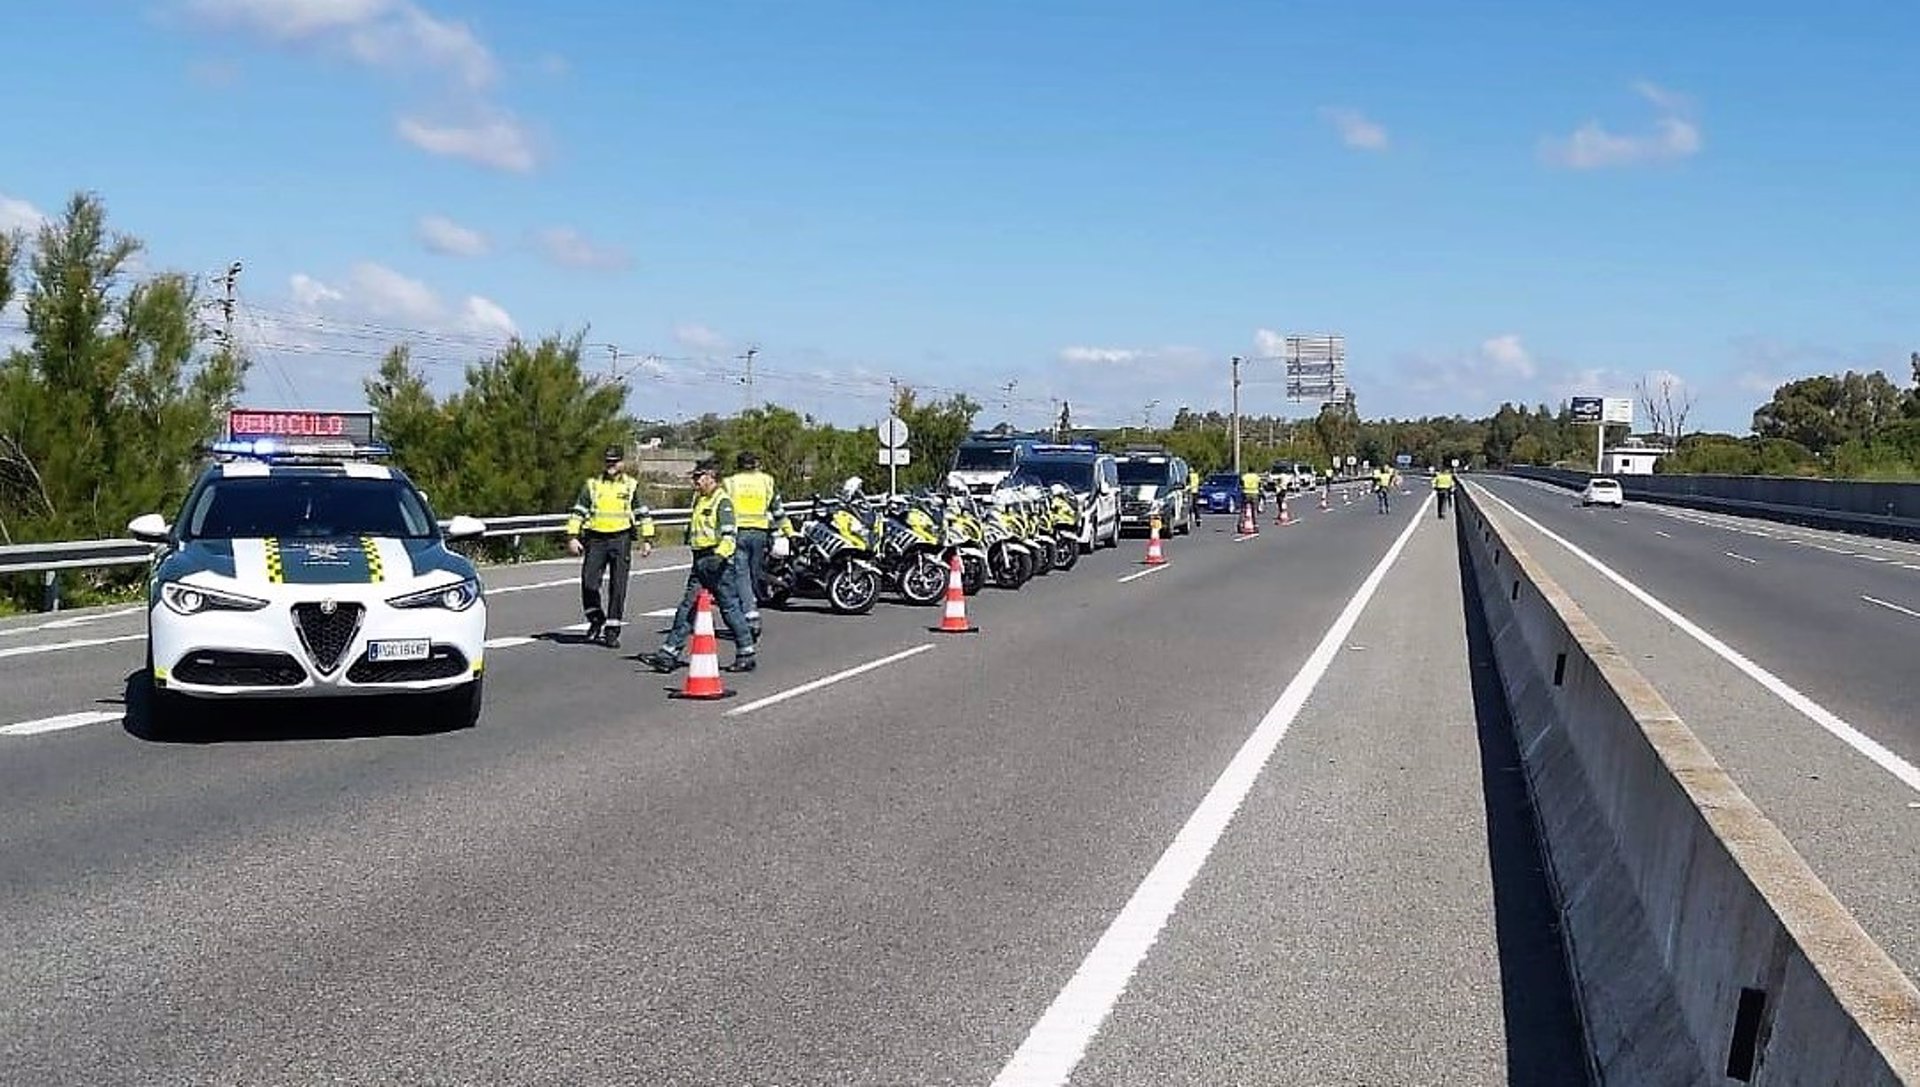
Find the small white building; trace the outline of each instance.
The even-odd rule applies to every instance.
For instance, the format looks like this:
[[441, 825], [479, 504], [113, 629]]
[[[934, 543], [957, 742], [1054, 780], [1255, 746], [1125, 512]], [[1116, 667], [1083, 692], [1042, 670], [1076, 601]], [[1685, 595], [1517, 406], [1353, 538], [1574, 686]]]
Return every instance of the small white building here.
[[1670, 450], [1662, 446], [1645, 443], [1637, 439], [1629, 439], [1621, 445], [1605, 449], [1602, 468], [1603, 475], [1652, 475], [1659, 458], [1668, 454]]

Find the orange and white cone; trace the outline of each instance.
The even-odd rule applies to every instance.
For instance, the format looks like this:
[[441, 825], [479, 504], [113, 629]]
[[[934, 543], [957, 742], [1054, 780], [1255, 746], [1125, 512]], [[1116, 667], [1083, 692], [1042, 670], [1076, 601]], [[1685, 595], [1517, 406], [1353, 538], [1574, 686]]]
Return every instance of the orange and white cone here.
[[713, 700], [727, 698], [733, 693], [725, 688], [721, 678], [715, 629], [712, 597], [708, 590], [701, 588], [697, 594], [695, 608], [695, 622], [690, 647], [689, 669], [681, 691], [674, 693], [671, 697], [696, 700]]
[[1330, 503], [1327, 494], [1323, 491], [1319, 498], [1319, 509], [1324, 512], [1330, 510]]
[[1294, 522], [1286, 499], [1283, 495], [1279, 501], [1279, 508], [1275, 524], [1281, 526], [1288, 526]]
[[1150, 534], [1146, 556], [1144, 564], [1150, 566], [1161, 565], [1167, 562], [1162, 549], [1162, 542], [1160, 532], [1161, 523], [1159, 517], [1155, 516], [1150, 519]]
[[1243, 536], [1258, 535], [1257, 523], [1252, 502], [1243, 502], [1241, 512], [1238, 533]]
[[980, 628], [971, 624], [966, 614], [963, 567], [961, 558], [956, 551], [951, 558], [949, 578], [942, 621], [938, 626], [929, 628], [933, 633], [978, 633]]

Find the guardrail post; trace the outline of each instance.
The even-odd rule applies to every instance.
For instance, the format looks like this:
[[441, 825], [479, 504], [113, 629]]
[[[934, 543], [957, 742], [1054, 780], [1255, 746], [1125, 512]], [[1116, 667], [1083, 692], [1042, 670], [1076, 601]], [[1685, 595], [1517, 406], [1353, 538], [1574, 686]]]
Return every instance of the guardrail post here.
[[60, 604], [58, 572], [54, 570], [48, 570], [43, 572], [43, 611], [54, 612], [59, 610]]

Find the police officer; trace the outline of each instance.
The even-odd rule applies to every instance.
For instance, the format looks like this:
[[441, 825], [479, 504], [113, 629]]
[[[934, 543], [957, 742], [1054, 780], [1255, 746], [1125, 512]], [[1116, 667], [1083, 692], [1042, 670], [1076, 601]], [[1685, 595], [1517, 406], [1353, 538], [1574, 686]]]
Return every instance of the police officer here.
[[689, 517], [688, 542], [694, 557], [682, 602], [676, 612], [671, 631], [659, 650], [639, 658], [657, 671], [669, 672], [685, 663], [684, 651], [692, 630], [698, 592], [704, 588], [712, 595], [735, 644], [734, 660], [725, 670], [732, 672], [750, 672], [757, 666], [754, 632], [744, 619], [736, 593], [737, 581], [732, 565], [737, 549], [737, 527], [732, 502], [719, 485], [717, 465], [711, 460], [699, 462], [692, 474], [697, 493]]
[[1377, 512], [1383, 514], [1390, 513], [1390, 492], [1394, 476], [1393, 470], [1383, 465], [1373, 471], [1373, 488], [1377, 501]]
[[1433, 482], [1433, 488], [1436, 494], [1438, 517], [1445, 519], [1455, 486], [1455, 479], [1449, 467], [1441, 466], [1436, 471]]
[[[640, 536], [642, 558], [651, 554], [656, 526], [650, 509], [641, 498], [638, 481], [624, 470], [624, 450], [617, 445], [605, 449], [602, 475], [587, 480], [580, 491], [566, 525], [569, 554], [584, 558], [581, 576], [582, 605], [588, 625], [586, 640], [617, 648], [619, 642], [636, 528]], [[603, 573], [608, 575], [607, 607], [602, 610], [599, 586]]]
[[737, 460], [738, 471], [723, 482], [723, 489], [732, 503], [737, 526], [738, 551], [732, 562], [736, 575], [736, 592], [744, 617], [757, 638], [762, 630], [759, 602], [765, 582], [767, 558], [773, 524], [785, 522], [786, 512], [774, 478], [760, 469], [757, 454], [742, 451]]
[[1241, 475], [1241, 483], [1244, 502], [1253, 509], [1256, 514], [1263, 512], [1264, 506], [1262, 498], [1262, 478], [1258, 472], [1248, 470]]

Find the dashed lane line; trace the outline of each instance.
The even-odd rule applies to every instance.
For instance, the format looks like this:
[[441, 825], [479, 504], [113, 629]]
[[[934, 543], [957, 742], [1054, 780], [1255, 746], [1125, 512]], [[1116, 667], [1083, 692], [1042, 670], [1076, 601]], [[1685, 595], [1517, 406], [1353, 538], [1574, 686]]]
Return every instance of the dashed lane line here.
[[1913, 618], [1920, 619], [1920, 611], [1916, 611], [1897, 604], [1866, 595], [1862, 595], [1861, 599], [1866, 602]]
[[85, 711], [45, 718], [0, 727], [0, 735], [15, 736], [24, 736], [75, 728], [122, 719], [124, 715], [122, 711]]
[[935, 648], [935, 643], [925, 643], [906, 650], [810, 681], [789, 689], [745, 704], [727, 711], [725, 716], [732, 717], [741, 716], [777, 704], [912, 657]]
[[1170, 563], [1152, 566], [1137, 572], [1117, 578], [1117, 583], [1128, 583], [1136, 580], [1167, 569]]

